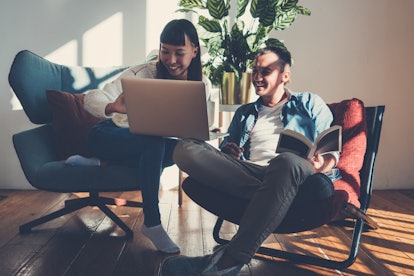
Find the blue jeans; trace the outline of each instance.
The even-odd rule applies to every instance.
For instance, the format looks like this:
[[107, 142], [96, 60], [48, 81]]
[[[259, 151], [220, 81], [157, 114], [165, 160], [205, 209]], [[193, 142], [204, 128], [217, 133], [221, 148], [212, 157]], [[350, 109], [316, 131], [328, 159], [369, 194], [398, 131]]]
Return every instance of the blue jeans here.
[[178, 140], [155, 136], [132, 134], [128, 128], [122, 128], [118, 127], [109, 119], [96, 124], [91, 130], [88, 137], [88, 146], [93, 155], [112, 164], [129, 166], [137, 169], [138, 181], [141, 188], [143, 201], [144, 223], [147, 227], [155, 226], [161, 223], [158, 202], [158, 198], [159, 186], [161, 174], [164, 168], [173, 165], [172, 154]]

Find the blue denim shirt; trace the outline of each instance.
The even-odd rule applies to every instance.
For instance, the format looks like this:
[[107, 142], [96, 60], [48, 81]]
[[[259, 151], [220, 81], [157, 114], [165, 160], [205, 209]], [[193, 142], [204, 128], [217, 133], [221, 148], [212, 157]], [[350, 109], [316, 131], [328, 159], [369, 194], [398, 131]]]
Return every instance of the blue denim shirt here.
[[[288, 90], [287, 92], [290, 97], [282, 109], [280, 116], [285, 129], [290, 129], [303, 134], [313, 142], [319, 133], [330, 127], [333, 120], [333, 116], [329, 108], [323, 100], [318, 95], [307, 92], [299, 93], [292, 92]], [[244, 148], [242, 159], [249, 159], [250, 155], [250, 134], [257, 120], [259, 107], [262, 103], [261, 97], [255, 102], [246, 104], [238, 108], [235, 113], [232, 121], [228, 129], [229, 136], [225, 137], [221, 145], [223, 145], [228, 142], [234, 142], [240, 147]]]

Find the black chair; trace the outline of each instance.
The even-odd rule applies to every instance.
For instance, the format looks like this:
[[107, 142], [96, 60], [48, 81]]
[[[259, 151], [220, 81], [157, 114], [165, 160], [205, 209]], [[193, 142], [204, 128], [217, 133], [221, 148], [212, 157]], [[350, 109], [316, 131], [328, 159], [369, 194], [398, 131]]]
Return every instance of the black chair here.
[[[259, 254], [285, 259], [295, 262], [342, 270], [353, 264], [356, 259], [363, 230], [365, 224], [367, 229], [375, 229], [380, 226], [366, 214], [372, 193], [374, 170], [385, 107], [380, 105], [374, 107], [365, 107], [366, 123], [366, 149], [363, 159], [362, 168], [359, 172], [361, 182], [359, 198], [360, 208], [348, 202], [344, 192], [334, 189], [332, 182], [326, 179], [324, 175], [316, 174], [308, 179], [306, 184], [299, 191], [297, 196], [284, 220], [274, 233], [294, 233], [316, 228], [338, 219], [351, 218], [355, 219], [352, 241], [349, 251], [349, 256], [344, 260], [333, 260], [275, 249], [262, 246], [258, 251]], [[230, 241], [220, 238], [220, 230], [224, 220], [238, 224], [248, 202], [214, 190], [189, 177], [182, 183], [182, 188], [190, 198], [202, 207], [218, 216], [213, 232], [214, 240], [221, 245]], [[300, 203], [296, 201], [303, 193], [307, 193], [311, 190], [317, 190], [321, 192], [314, 194], [314, 202]], [[355, 129], [350, 129], [351, 136], [355, 134]]]
[[133, 231], [114, 213], [105, 205], [119, 205], [142, 208], [142, 203], [99, 196], [100, 192], [136, 191], [140, 189], [135, 169], [113, 165], [93, 167], [89, 166], [67, 166], [57, 152], [55, 142], [52, 110], [46, 96], [46, 90], [57, 90], [78, 95], [90, 89], [96, 88], [122, 72], [127, 67], [119, 67], [97, 68], [74, 66], [71, 67], [53, 63], [25, 49], [17, 54], [12, 64], [9, 75], [9, 83], [21, 103], [26, 114], [31, 122], [40, 126], [13, 135], [13, 143], [25, 176], [31, 185], [37, 189], [61, 193], [87, 192], [89, 196], [65, 201], [65, 206], [59, 210], [29, 222], [20, 226], [20, 233], [27, 233], [34, 227], [87, 206], [96, 206], [115, 222], [125, 232], [127, 237], [132, 237]]

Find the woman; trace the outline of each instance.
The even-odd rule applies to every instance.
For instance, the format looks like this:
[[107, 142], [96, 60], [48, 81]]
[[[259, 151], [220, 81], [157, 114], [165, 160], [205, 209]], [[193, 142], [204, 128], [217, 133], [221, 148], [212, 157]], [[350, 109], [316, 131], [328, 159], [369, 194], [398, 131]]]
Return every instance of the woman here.
[[[84, 101], [85, 109], [95, 116], [105, 119], [93, 127], [89, 135], [88, 142], [89, 149], [95, 157], [109, 162], [136, 167], [142, 193], [143, 201], [144, 221], [141, 230], [144, 235], [149, 238], [158, 250], [167, 253], [178, 253], [180, 249], [170, 238], [161, 224], [158, 202], [158, 196], [160, 177], [164, 168], [173, 165], [172, 153], [178, 140], [154, 136], [131, 134], [128, 128], [128, 123], [120, 78], [146, 78], [188, 80], [204, 81], [207, 87], [206, 91], [209, 91], [209, 81], [202, 75], [199, 40], [197, 32], [194, 26], [190, 21], [183, 19], [169, 21], [160, 36], [159, 60], [139, 65], [128, 69], [117, 79], [103, 88], [90, 91], [85, 97]], [[209, 99], [209, 92], [207, 92], [207, 99]]]

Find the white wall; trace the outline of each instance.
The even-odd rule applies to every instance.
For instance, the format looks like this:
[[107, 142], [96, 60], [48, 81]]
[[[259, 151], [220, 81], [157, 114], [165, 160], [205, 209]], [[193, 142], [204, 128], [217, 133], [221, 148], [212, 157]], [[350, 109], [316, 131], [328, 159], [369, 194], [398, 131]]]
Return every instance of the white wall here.
[[[414, 21], [410, 11], [414, 9], [414, 0], [301, 0], [300, 4], [311, 9], [313, 15], [299, 17], [290, 29], [272, 34], [285, 42], [293, 54], [294, 60], [292, 89], [297, 91], [308, 90], [320, 94], [328, 103], [354, 97], [362, 99], [367, 105], [386, 104], [386, 110], [375, 176], [375, 189], [414, 188], [414, 177], [410, 162], [413, 152], [409, 146], [414, 139], [408, 112], [414, 99], [409, 80], [414, 62], [414, 37], [412, 33]], [[121, 1], [101, 0], [34, 0], [30, 1], [16, 0], [5, 0], [0, 11], [0, 35], [3, 39], [0, 54], [0, 146], [0, 188], [11, 188], [24, 189], [30, 187], [23, 175], [11, 142], [12, 134], [31, 127], [23, 111], [17, 110], [11, 102], [13, 95], [8, 85], [7, 76], [13, 57], [19, 50], [28, 49], [59, 62], [83, 65], [120, 65], [115, 63], [129, 65], [141, 60], [153, 48], [158, 46], [159, 33], [166, 22], [175, 17], [183, 17], [183, 14], [174, 14], [178, 1], [164, 0], [125, 0]], [[108, 25], [112, 24], [115, 29], [105, 32]], [[87, 49], [96, 49], [92, 55]], [[105, 29], [102, 37], [100, 27]]]
[[278, 33], [277, 37], [285, 40], [295, 59], [292, 88], [299, 90], [310, 90], [321, 95], [328, 102], [334, 102], [346, 98], [356, 97], [362, 99], [366, 105], [385, 105], [384, 122], [375, 174], [375, 189], [414, 188], [414, 171], [411, 165], [414, 151], [411, 145], [414, 140], [413, 124], [410, 118], [414, 96], [412, 82], [414, 70], [414, 18], [411, 11], [414, 7], [414, 1], [410, 0], [347, 0], [300, 0], [301, 4], [311, 9], [312, 13], [310, 17], [300, 17], [288, 30]]

